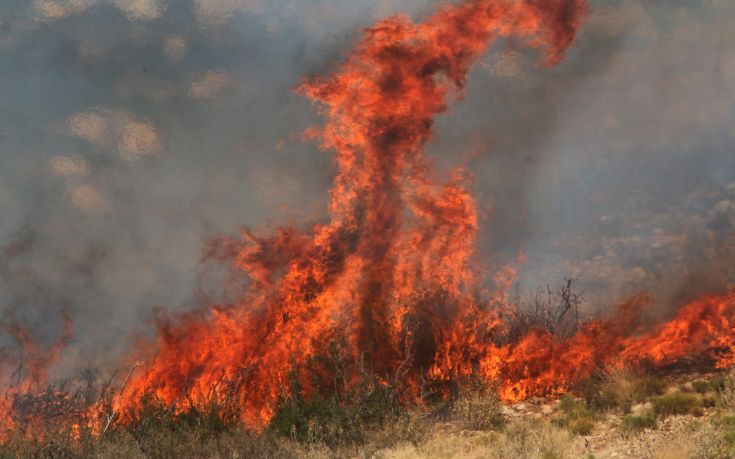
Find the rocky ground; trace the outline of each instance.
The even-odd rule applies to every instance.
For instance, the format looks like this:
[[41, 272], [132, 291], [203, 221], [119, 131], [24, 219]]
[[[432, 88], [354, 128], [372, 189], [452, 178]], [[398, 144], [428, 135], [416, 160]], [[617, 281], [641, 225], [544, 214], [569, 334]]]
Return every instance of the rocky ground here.
[[[405, 444], [377, 452], [373, 457], [397, 458], [428, 458], [537, 457], [546, 459], [573, 458], [717, 458], [732, 457], [732, 429], [727, 422], [735, 412], [728, 401], [724, 401], [720, 390], [713, 387], [703, 387], [705, 382], [722, 377], [715, 374], [688, 374], [666, 378], [661, 394], [623, 408], [586, 412], [593, 419], [588, 431], [562, 426], [560, 421], [568, 415], [568, 403], [561, 400], [532, 400], [500, 408], [504, 419], [503, 428], [486, 431], [465, 429], [461, 420], [436, 424], [425, 440], [418, 444]], [[679, 414], [660, 413], [662, 400], [674, 399], [693, 400], [699, 400], [696, 406], [680, 409], [687, 412]], [[633, 430], [625, 429], [626, 417], [642, 417], [654, 418], [657, 425]]]

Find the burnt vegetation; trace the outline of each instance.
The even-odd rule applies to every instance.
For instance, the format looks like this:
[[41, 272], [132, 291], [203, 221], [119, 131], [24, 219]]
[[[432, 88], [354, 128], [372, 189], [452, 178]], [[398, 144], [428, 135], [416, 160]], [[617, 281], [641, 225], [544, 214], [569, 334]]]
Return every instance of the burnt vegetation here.
[[[94, 370], [83, 371], [77, 379], [58, 382], [42, 389], [36, 388], [6, 394], [3, 400], [12, 419], [0, 450], [2, 457], [299, 457], [306, 451], [320, 451], [328, 456], [351, 455], [365, 456], [401, 444], [419, 445], [429, 437], [431, 426], [449, 424], [470, 431], [514, 434], [494, 386], [473, 377], [437, 380], [420, 364], [431, 359], [418, 354], [434, 348], [423, 341], [421, 323], [410, 328], [399, 364], [389, 372], [376, 370], [367, 351], [356, 357], [350, 354], [345, 336], [326, 338], [320, 352], [292, 371], [269, 423], [259, 429], [246, 429], [240, 404], [247, 391], [249, 367], [233, 376], [213, 376], [206, 393], [194, 393], [188, 385], [172, 404], [157, 397], [153, 388], [143, 394], [133, 408], [120, 409], [116, 402], [137, 366], [106, 379]], [[590, 436], [606, 413], [615, 412], [621, 414], [620, 435], [631, 436], [656, 428], [662, 418], [684, 414], [701, 416], [704, 409], [716, 407], [724, 413], [735, 408], [735, 378], [722, 376], [696, 380], [685, 390], [667, 392], [668, 383], [644, 369], [621, 366], [601, 369], [595, 376], [582, 382], [573, 394], [562, 397], [551, 418], [551, 425], [572, 435]], [[574, 289], [574, 280], [567, 280], [556, 290], [546, 287], [524, 301], [516, 300], [511, 330], [498, 341], [518, 340], [532, 329], [545, 330], [561, 340], [573, 335], [583, 323], [580, 317], [582, 295]], [[726, 438], [734, 438], [731, 419], [725, 416], [716, 424]], [[421, 372], [418, 388], [408, 386], [417, 380], [406, 376], [411, 372]], [[643, 405], [645, 409], [631, 412], [632, 408]]]
[[510, 315], [510, 326], [507, 339], [512, 342], [518, 340], [527, 334], [530, 329], [534, 328], [544, 330], [560, 338], [568, 338], [578, 331], [582, 321], [580, 310], [583, 303], [583, 293], [576, 289], [575, 285], [576, 279], [568, 278], [560, 286], [555, 289], [548, 284], [543, 288], [538, 288], [524, 300], [518, 291], [511, 302]]

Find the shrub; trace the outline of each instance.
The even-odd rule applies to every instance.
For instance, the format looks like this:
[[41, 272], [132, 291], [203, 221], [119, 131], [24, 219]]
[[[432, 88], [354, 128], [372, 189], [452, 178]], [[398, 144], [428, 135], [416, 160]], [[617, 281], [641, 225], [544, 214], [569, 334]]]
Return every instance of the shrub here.
[[[338, 391], [332, 387], [321, 390], [318, 386], [314, 392], [306, 397], [295, 372], [291, 376], [291, 387], [290, 394], [282, 399], [269, 427], [273, 431], [300, 443], [312, 445], [325, 445], [331, 447], [346, 444], [365, 444], [367, 432], [389, 422], [394, 421], [406, 414], [405, 408], [399, 401], [396, 388], [381, 381], [375, 374], [362, 370], [360, 374], [360, 380], [355, 384], [347, 384], [345, 380], [339, 385], [345, 389]], [[333, 364], [340, 356], [331, 355], [329, 360], [312, 360], [306, 369], [316, 382], [321, 369], [320, 365]]]
[[735, 373], [732, 372], [723, 378], [720, 391], [718, 392], [717, 403], [720, 408], [727, 410], [735, 410]]
[[623, 417], [620, 427], [620, 431], [625, 434], [633, 434], [638, 433], [646, 429], [654, 429], [657, 425], [657, 418], [652, 412], [648, 412], [640, 415], [627, 415]]
[[603, 374], [601, 386], [588, 397], [589, 404], [596, 408], [604, 410], [618, 408], [628, 412], [633, 404], [645, 402], [649, 397], [662, 394], [666, 388], [666, 382], [653, 376], [641, 374], [626, 367], [612, 367]]
[[474, 430], [488, 430], [502, 426], [504, 421], [504, 418], [501, 411], [501, 405], [497, 396], [493, 393], [487, 394], [477, 391], [473, 391], [469, 393], [462, 394], [453, 400], [451, 410], [452, 417], [462, 423], [464, 428]]
[[270, 424], [270, 429], [300, 443], [311, 444], [323, 444], [329, 446], [336, 446], [342, 444], [361, 444], [365, 442], [368, 430], [390, 420], [394, 420], [402, 414], [401, 408], [395, 404], [383, 393], [386, 389], [379, 389], [363, 399], [354, 394], [349, 394], [341, 400], [334, 395], [326, 396], [316, 395], [310, 398], [303, 398], [299, 393], [283, 402]]
[[564, 414], [560, 417], [553, 419], [552, 422], [556, 426], [565, 428], [574, 434], [581, 435], [587, 435], [593, 430], [596, 423], [594, 413], [583, 400], [577, 400], [570, 396], [566, 395], [560, 400], [560, 409]]
[[700, 400], [696, 395], [682, 392], [673, 392], [665, 395], [654, 397], [652, 401], [654, 411], [657, 415], [662, 416], [681, 414], [697, 414], [701, 413], [701, 404]]
[[720, 392], [725, 386], [726, 378], [722, 376], [716, 376], [708, 380], [696, 380], [692, 383], [692, 387], [694, 391], [698, 393], [703, 394], [710, 392]]
[[721, 433], [722, 439], [727, 449], [729, 454], [735, 453], [735, 416], [725, 416], [717, 421], [717, 426]]
[[692, 382], [692, 387], [694, 391], [701, 394], [709, 392], [711, 390], [709, 382], [704, 380], [696, 380]]

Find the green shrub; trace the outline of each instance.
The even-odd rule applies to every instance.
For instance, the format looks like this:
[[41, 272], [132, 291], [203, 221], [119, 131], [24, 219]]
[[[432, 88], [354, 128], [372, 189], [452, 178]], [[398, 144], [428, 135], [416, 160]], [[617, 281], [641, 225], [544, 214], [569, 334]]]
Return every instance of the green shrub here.
[[709, 382], [704, 380], [696, 380], [692, 382], [692, 387], [695, 392], [702, 394], [709, 392], [711, 389]]
[[657, 419], [654, 413], [648, 412], [638, 415], [627, 415], [623, 417], [620, 427], [620, 431], [625, 434], [633, 434], [638, 433], [646, 429], [654, 429], [657, 425]]
[[553, 424], [559, 427], [565, 428], [574, 434], [581, 435], [588, 435], [593, 430], [596, 423], [595, 418], [595, 413], [590, 409], [585, 401], [575, 399], [571, 396], [565, 395], [560, 401], [560, 409], [564, 415], [551, 420]]
[[698, 410], [701, 411], [701, 403], [699, 398], [694, 394], [679, 392], [674, 392], [652, 398], [652, 402], [654, 411], [657, 415], [662, 416], [681, 414], [698, 414]]
[[710, 392], [721, 392], [725, 386], [726, 382], [726, 377], [719, 375], [721, 376], [716, 376], [708, 380], [696, 380], [692, 383], [692, 387], [694, 391], [698, 393], [703, 394]]
[[401, 415], [401, 409], [384, 395], [381, 390], [377, 390], [364, 400], [352, 395], [341, 400], [333, 395], [325, 397], [317, 395], [307, 399], [297, 395], [283, 402], [269, 425], [272, 430], [300, 443], [311, 444], [323, 444], [329, 446], [336, 446], [340, 444], [361, 444], [365, 442], [367, 431]]
[[397, 395], [393, 387], [383, 383], [374, 374], [362, 373], [360, 382], [340, 393], [330, 390], [305, 396], [295, 374], [291, 378], [291, 394], [280, 402], [277, 410], [269, 425], [270, 430], [297, 442], [312, 445], [324, 445], [332, 447], [344, 444], [365, 444], [367, 433], [390, 421], [394, 421], [405, 414], [405, 407], [399, 403]]

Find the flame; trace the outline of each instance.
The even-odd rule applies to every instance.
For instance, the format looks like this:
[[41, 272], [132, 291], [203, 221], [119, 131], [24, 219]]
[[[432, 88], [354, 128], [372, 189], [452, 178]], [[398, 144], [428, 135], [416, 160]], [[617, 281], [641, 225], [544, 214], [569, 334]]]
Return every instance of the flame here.
[[315, 102], [326, 121], [323, 127], [310, 129], [306, 136], [319, 139], [322, 149], [335, 151], [336, 174], [331, 192], [328, 222], [304, 231], [284, 227], [268, 237], [246, 232], [242, 242], [231, 241], [218, 249], [230, 253], [236, 267], [251, 276], [252, 288], [234, 305], [212, 308], [209, 318], [195, 313], [159, 323], [156, 356], [132, 382], [120, 404], [131, 405], [147, 390], [170, 404], [185, 394], [206, 395], [216, 381], [246, 372], [247, 390], [240, 400], [247, 425], [262, 426], [270, 419], [292, 371], [298, 369], [339, 333], [347, 333], [349, 353], [356, 358], [365, 352], [378, 374], [393, 374], [404, 359], [406, 341], [417, 341], [413, 359], [414, 377], [421, 367], [444, 379], [472, 373], [472, 363], [481, 358], [484, 338], [497, 319], [472, 298], [477, 275], [471, 264], [478, 223], [476, 206], [466, 187], [471, 178], [467, 172], [459, 169], [441, 185], [421, 149], [432, 136], [433, 116], [446, 111], [451, 101], [461, 96], [470, 67], [496, 38], [514, 36], [541, 50], [548, 64], [556, 63], [573, 39], [585, 6], [582, 0], [470, 1], [443, 7], [425, 22], [417, 25], [402, 15], [389, 18], [366, 30], [360, 44], [331, 77], [305, 79], [297, 89]]
[[[470, 192], [471, 174], [459, 167], [443, 182], [423, 153], [423, 145], [432, 138], [433, 119], [461, 96], [471, 66], [496, 39], [512, 36], [539, 50], [546, 64], [555, 65], [572, 42], [586, 8], [583, 0], [471, 0], [444, 6], [423, 23], [415, 24], [402, 15], [388, 18], [367, 29], [352, 55], [328, 78], [306, 78], [297, 89], [312, 100], [324, 118], [324, 126], [306, 131], [305, 137], [318, 140], [322, 149], [333, 151], [336, 170], [326, 221], [308, 228], [283, 227], [268, 235], [245, 230], [239, 240], [221, 238], [212, 242], [208, 256], [229, 260], [234, 271], [249, 276], [248, 289], [232, 304], [214, 305], [206, 310], [158, 319], [154, 342], [141, 341], [130, 358], [148, 360], [126, 380], [111, 408], [124, 421], [148, 394], [181, 411], [232, 394], [246, 426], [261, 429], [274, 415], [280, 398], [287, 395], [293, 377], [308, 392], [316, 389], [302, 368], [335, 340], [346, 337], [345, 352], [357, 361], [366, 355], [377, 375], [403, 375], [408, 389], [407, 396], [417, 398], [421, 378], [449, 382], [475, 376], [497, 386], [504, 401], [564, 393], [600, 368], [622, 359], [631, 364], [667, 365], [689, 355], [706, 354], [720, 367], [735, 365], [735, 293], [703, 296], [682, 308], [672, 320], [651, 330], [643, 325], [637, 315], [650, 304], [646, 295], [638, 295], [619, 307], [617, 315], [586, 323], [564, 340], [537, 328], [510, 342], [497, 339], [506, 330], [509, 292], [515, 278], [515, 265], [506, 266], [495, 275], [495, 292], [483, 292], [480, 271], [474, 263], [478, 213]], [[0, 404], [0, 422], [12, 428], [11, 407]], [[53, 362], [51, 358], [31, 367], [40, 371]]]
[[23, 352], [20, 358], [3, 349], [2, 358], [0, 362], [0, 377], [5, 383], [5, 389], [0, 398], [0, 442], [5, 442], [16, 429], [16, 422], [13, 416], [14, 409], [13, 404], [17, 396], [34, 391], [42, 390], [47, 383], [49, 370], [57, 361], [71, 339], [73, 325], [71, 320], [66, 314], [63, 318], [63, 328], [58, 339], [48, 347], [44, 349], [33, 337], [31, 332], [25, 327], [15, 324], [7, 325], [6, 332], [11, 336], [22, 346]]

